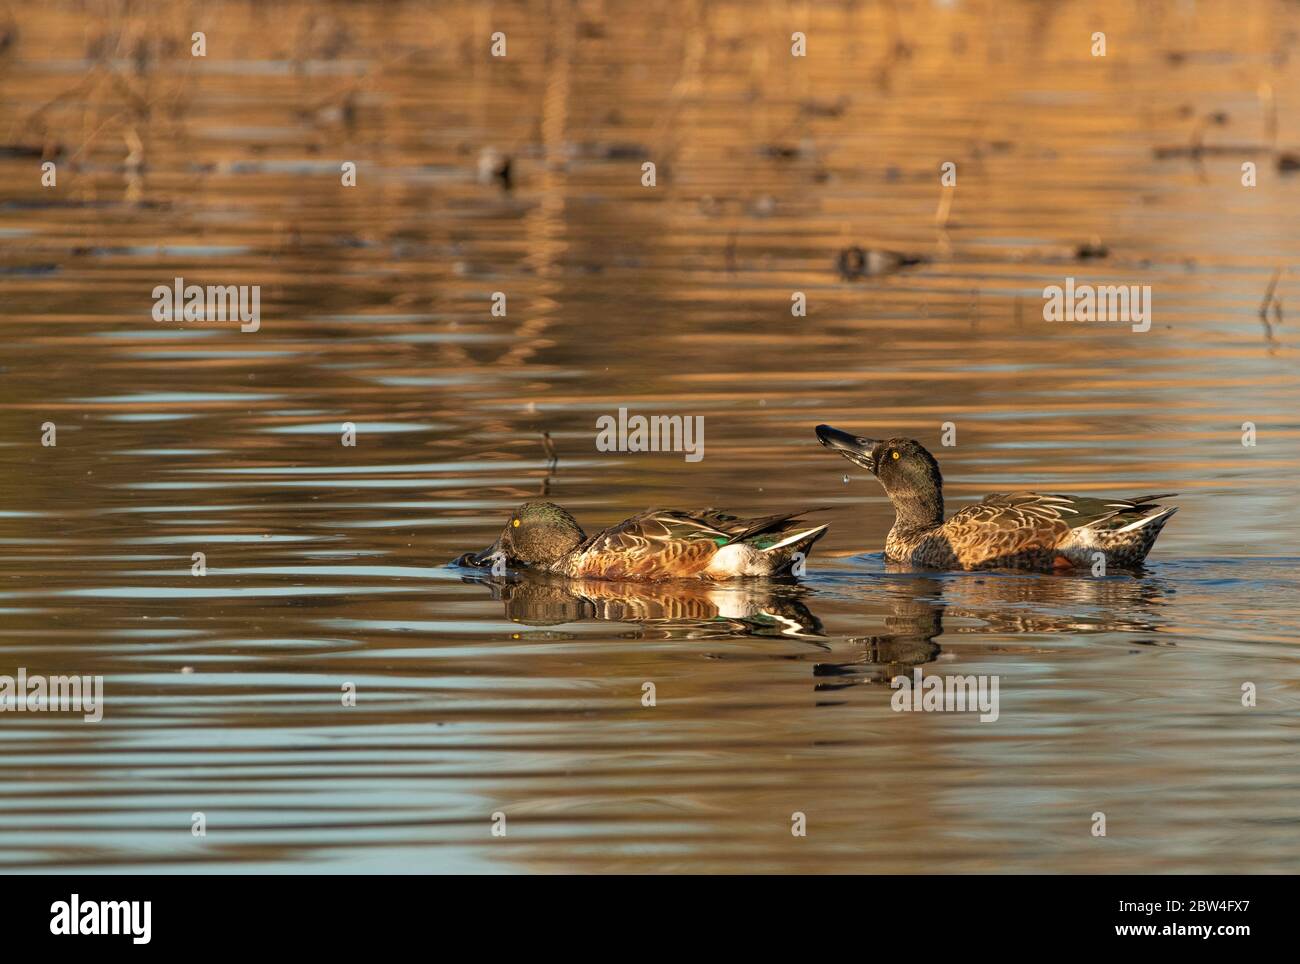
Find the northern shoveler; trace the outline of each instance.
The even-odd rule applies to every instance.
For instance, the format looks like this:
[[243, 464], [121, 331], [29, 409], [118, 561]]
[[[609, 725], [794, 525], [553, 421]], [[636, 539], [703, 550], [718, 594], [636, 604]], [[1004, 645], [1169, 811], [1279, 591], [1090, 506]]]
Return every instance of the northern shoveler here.
[[716, 581], [749, 576], [780, 576], [789, 574], [797, 562], [796, 553], [805, 554], [829, 526], [807, 526], [797, 513], [756, 518], [740, 518], [710, 508], [694, 511], [649, 510], [588, 537], [567, 510], [551, 502], [531, 501], [516, 509], [496, 543], [481, 552], [460, 557], [456, 563], [483, 566], [495, 559], [569, 577], [620, 580], [704, 579]]
[[880, 440], [858, 437], [822, 424], [815, 429], [820, 443], [870, 471], [881, 482], [894, 507], [897, 516], [884, 545], [888, 559], [920, 567], [967, 570], [1004, 568], [1042, 571], [1093, 567], [1096, 553], [1103, 553], [1107, 568], [1138, 569], [1167, 521], [1179, 507], [1154, 504], [1169, 495], [1153, 495], [1130, 499], [1106, 499], [1020, 491], [992, 495], [944, 520], [942, 477], [936, 460], [918, 441], [907, 438]]

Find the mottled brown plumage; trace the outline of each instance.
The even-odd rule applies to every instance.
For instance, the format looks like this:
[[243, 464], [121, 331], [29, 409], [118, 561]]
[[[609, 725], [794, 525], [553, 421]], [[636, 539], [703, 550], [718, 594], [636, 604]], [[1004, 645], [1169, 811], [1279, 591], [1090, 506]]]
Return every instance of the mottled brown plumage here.
[[714, 581], [740, 577], [786, 575], [802, 559], [828, 526], [807, 526], [797, 513], [743, 519], [711, 508], [689, 511], [651, 509], [587, 538], [569, 512], [550, 502], [529, 502], [517, 509], [495, 544], [480, 553], [460, 558], [462, 563], [483, 565], [497, 558], [508, 566], [525, 567], [574, 578], [617, 580], [701, 579]]
[[932, 455], [914, 439], [894, 438], [882, 441], [857, 437], [822, 424], [816, 430], [821, 443], [872, 471], [883, 485], [896, 510], [896, 521], [886, 539], [885, 550], [888, 559], [921, 567], [964, 570], [1005, 568], [1041, 571], [1079, 567], [1094, 569], [1099, 559], [1107, 568], [1134, 569], [1141, 565], [1162, 528], [1178, 507], [1154, 504], [1159, 495], [1127, 499], [1105, 499], [1024, 491], [994, 494], [944, 520], [941, 473]]

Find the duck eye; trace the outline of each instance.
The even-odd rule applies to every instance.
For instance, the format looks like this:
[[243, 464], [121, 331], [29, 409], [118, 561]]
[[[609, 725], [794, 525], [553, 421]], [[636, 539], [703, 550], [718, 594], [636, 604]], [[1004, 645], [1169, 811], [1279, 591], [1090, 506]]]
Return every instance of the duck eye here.
[[512, 527], [517, 528], [521, 525], [520, 519], [516, 518], [512, 520]]
[[891, 454], [892, 459], [897, 460], [900, 458], [900, 453], [895, 450]]

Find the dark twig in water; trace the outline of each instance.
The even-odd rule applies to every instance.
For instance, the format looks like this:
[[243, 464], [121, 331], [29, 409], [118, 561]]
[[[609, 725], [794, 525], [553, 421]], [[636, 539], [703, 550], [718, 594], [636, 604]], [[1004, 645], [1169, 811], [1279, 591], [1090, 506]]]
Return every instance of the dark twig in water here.
[[1189, 145], [1175, 145], [1157, 146], [1153, 148], [1153, 157], [1159, 160], [1183, 158], [1198, 160], [1204, 157], [1219, 157], [1271, 153], [1271, 149], [1266, 145], [1249, 143], [1209, 145], [1202, 143], [1196, 143]]
[[539, 495], [546, 496], [550, 494], [550, 485], [558, 463], [558, 454], [554, 444], [548, 432], [544, 431], [541, 434], [541, 440], [544, 451], [548, 460], [547, 473], [542, 482]]
[[[1259, 309], [1259, 316], [1265, 328], [1266, 338], [1270, 343], [1275, 342], [1273, 326], [1275, 322], [1279, 326], [1282, 322], [1281, 302], [1276, 296], [1276, 290], [1282, 274], [1282, 268], [1276, 268], [1272, 275]], [[1269, 319], [1270, 309], [1272, 309], [1273, 321]]]

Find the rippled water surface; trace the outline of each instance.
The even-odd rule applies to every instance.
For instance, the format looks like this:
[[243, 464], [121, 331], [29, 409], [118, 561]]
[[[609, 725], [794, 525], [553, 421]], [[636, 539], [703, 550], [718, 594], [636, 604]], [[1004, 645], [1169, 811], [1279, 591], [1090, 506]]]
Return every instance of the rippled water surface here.
[[[0, 713], [0, 867], [11, 870], [1295, 872], [1300, 866], [1297, 335], [1300, 179], [1280, 158], [1300, 148], [1300, 8], [1274, 3], [381, 4], [55, 3], [0, 20], [0, 672], [103, 674], [107, 706], [98, 725], [67, 714]], [[1180, 509], [1137, 578], [891, 572], [879, 553], [892, 517], [877, 483], [816, 444], [816, 423], [918, 438], [941, 457], [950, 507], [1011, 487], [1115, 495], [1178, 491]], [[800, 584], [641, 587], [485, 577], [445, 563], [491, 541], [515, 504], [543, 494], [569, 507], [590, 531], [652, 505], [717, 505], [754, 514], [825, 505], [831, 525]], [[1042, 322], [1043, 288], [1067, 279], [1152, 286], [1152, 328]], [[261, 329], [152, 321], [152, 288], [180, 276], [195, 284], [261, 285]], [[704, 416], [705, 457], [596, 451], [595, 421], [617, 411]], [[892, 711], [889, 678], [922, 671], [999, 677], [1000, 717]], [[923, 263], [867, 278], [842, 278], [836, 254], [849, 245], [915, 254]], [[206, 31], [207, 57], [188, 55], [192, 30]], [[807, 32], [808, 57], [789, 56], [793, 30]], [[41, 187], [41, 160], [56, 162], [57, 186]], [[509, 38], [504, 60], [487, 52], [495, 30]], [[1090, 56], [1093, 31], [1107, 33], [1107, 56]], [[943, 163], [956, 164], [956, 188], [939, 187]]]

